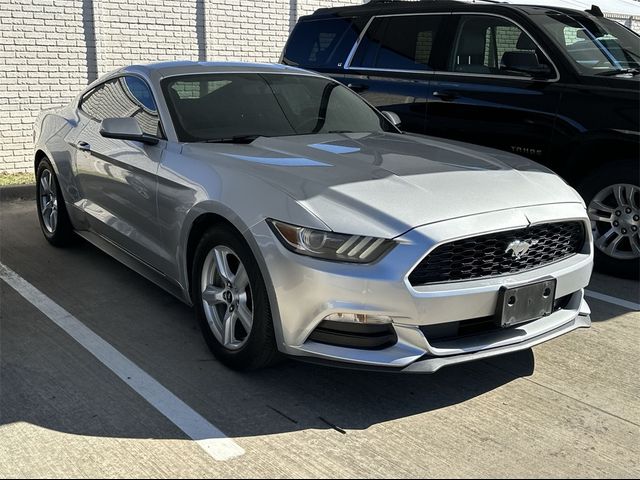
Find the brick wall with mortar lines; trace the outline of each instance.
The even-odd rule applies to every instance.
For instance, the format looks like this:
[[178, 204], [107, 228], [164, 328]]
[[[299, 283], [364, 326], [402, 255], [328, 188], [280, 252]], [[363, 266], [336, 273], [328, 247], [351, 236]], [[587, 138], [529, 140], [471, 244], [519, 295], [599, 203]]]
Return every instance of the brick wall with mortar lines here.
[[298, 18], [322, 7], [364, 3], [360, 0], [136, 0], [0, 0], [0, 172], [18, 172], [32, 170], [32, 125], [40, 110], [66, 104], [85, 86], [100, 75], [126, 64], [182, 59], [277, 62], [290, 30]]
[[[180, 59], [199, 60], [277, 61], [290, 29], [298, 18], [321, 7], [363, 3], [364, 0], [30, 0], [0, 0], [0, 172], [30, 171], [32, 167], [32, 123], [40, 110], [65, 104], [88, 83], [102, 74], [125, 64]], [[616, 16], [618, 20], [640, 31], [640, 21]]]

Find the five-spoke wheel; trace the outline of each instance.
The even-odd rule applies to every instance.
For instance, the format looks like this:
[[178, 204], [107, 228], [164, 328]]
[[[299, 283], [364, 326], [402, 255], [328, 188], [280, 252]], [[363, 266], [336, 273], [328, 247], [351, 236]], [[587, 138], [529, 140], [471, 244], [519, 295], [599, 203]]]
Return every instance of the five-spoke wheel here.
[[57, 224], [58, 212], [58, 205], [56, 184], [53, 178], [53, 174], [49, 168], [45, 168], [42, 172], [39, 183], [40, 184], [39, 199], [40, 212], [44, 225], [48, 232], [53, 233], [55, 232]]
[[42, 231], [46, 239], [52, 244], [56, 246], [65, 246], [71, 243], [73, 239], [73, 229], [66, 208], [58, 180], [51, 164], [47, 158], [42, 158], [39, 163], [36, 174], [36, 196], [38, 216]]
[[251, 288], [246, 268], [238, 256], [231, 248], [224, 246], [216, 246], [209, 253], [205, 259], [201, 279], [202, 303], [209, 326], [219, 342], [226, 348], [232, 350], [240, 349], [246, 342], [253, 326], [253, 308]]
[[275, 362], [278, 356], [269, 300], [264, 280], [257, 262], [251, 250], [240, 233], [229, 225], [222, 223], [211, 226], [201, 237], [193, 257], [191, 280], [192, 294], [197, 317], [204, 337], [209, 347], [216, 357], [226, 365], [239, 370], [250, 370], [264, 367]]

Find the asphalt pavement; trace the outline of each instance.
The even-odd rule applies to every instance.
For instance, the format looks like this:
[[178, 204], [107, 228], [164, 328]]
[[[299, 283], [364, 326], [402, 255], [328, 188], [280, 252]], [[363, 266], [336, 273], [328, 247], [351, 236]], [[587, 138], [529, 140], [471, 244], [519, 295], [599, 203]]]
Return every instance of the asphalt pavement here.
[[[212, 357], [201, 338], [191, 309], [83, 240], [69, 250], [50, 247], [40, 232], [33, 201], [7, 200], [0, 203], [0, 262], [48, 301], [38, 306], [0, 279], [0, 477], [523, 477], [603, 477], [630, 478], [640, 476], [640, 312], [610, 302], [589, 298], [594, 324], [524, 352], [444, 369], [432, 375], [405, 375], [344, 370], [289, 361], [267, 370], [242, 375], [227, 369]], [[239, 449], [233, 458], [219, 460], [175, 423], [186, 411], [202, 417], [202, 423], [218, 429]], [[639, 283], [595, 274], [589, 290], [636, 304], [640, 302]], [[110, 360], [100, 360], [90, 352], [100, 348], [147, 375], [138, 385]], [[93, 337], [74, 338], [44, 313], [58, 308], [60, 321], [74, 320], [69, 328], [88, 327]], [[161, 388], [179, 408], [167, 414], [166, 407], [148, 402]]]

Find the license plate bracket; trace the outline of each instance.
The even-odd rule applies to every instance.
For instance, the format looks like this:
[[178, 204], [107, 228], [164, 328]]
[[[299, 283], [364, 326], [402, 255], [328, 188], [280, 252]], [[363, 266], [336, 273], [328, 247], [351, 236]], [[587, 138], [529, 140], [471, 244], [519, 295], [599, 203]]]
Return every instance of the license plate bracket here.
[[535, 320], [548, 315], [552, 313], [555, 300], [556, 284], [557, 282], [555, 278], [549, 278], [544, 280], [515, 287], [501, 287], [498, 299], [498, 306], [496, 315], [501, 327], [506, 328], [529, 321]]

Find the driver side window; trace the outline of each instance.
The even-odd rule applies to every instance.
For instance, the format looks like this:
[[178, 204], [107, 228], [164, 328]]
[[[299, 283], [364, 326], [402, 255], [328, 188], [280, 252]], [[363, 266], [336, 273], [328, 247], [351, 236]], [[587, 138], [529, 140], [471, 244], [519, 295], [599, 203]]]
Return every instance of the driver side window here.
[[549, 64], [542, 53], [529, 35], [508, 20], [500, 17], [473, 15], [461, 17], [457, 39], [449, 67], [450, 71], [484, 75], [529, 76], [521, 70]]
[[159, 118], [155, 102], [149, 86], [141, 78], [130, 76], [123, 76], [108, 81], [89, 91], [83, 98], [80, 104], [81, 110], [99, 122], [107, 118], [131, 117], [136, 119], [144, 133], [155, 136], [159, 136]]

